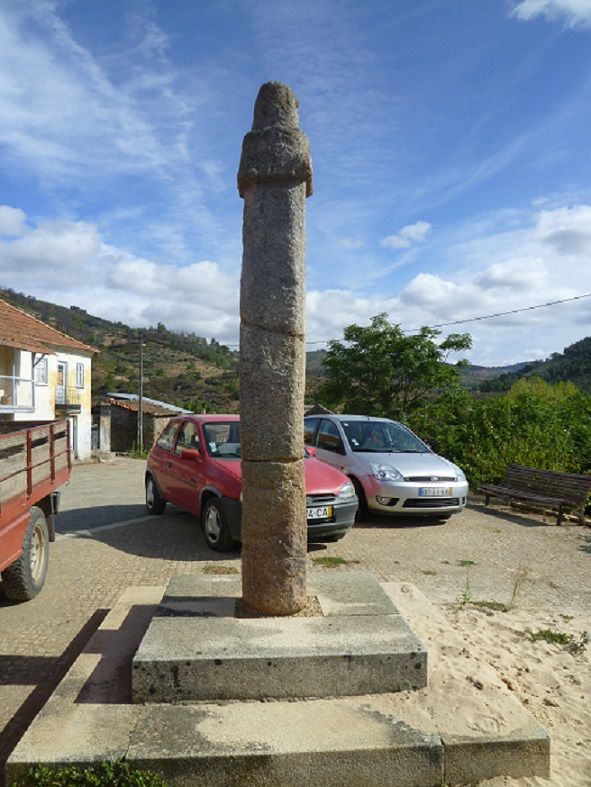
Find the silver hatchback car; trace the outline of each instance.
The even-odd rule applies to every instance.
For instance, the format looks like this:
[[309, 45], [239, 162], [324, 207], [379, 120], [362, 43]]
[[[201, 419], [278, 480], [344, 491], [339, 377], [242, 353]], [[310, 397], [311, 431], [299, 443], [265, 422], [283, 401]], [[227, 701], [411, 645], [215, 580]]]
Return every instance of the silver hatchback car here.
[[355, 415], [331, 415], [309, 415], [304, 420], [305, 443], [316, 450], [318, 458], [347, 474], [354, 483], [360, 503], [360, 514], [364, 508], [374, 512], [403, 515], [416, 514], [426, 515], [439, 519], [446, 519], [465, 508], [468, 494], [468, 483], [462, 470], [450, 461], [436, 454], [410, 430], [398, 422], [387, 419]]

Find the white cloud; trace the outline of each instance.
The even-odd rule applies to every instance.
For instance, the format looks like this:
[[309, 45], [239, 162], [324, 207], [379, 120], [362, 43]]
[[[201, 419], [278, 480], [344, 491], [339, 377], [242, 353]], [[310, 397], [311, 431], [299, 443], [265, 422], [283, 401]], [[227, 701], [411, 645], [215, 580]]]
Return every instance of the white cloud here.
[[27, 231], [26, 224], [26, 215], [23, 210], [4, 205], [0, 205], [0, 235], [15, 237], [23, 235]]
[[[0, 279], [5, 286], [63, 305], [77, 305], [98, 316], [136, 326], [163, 322], [171, 329], [191, 331], [223, 341], [235, 341], [238, 333], [238, 308], [239, 286], [238, 277], [225, 273], [216, 262], [207, 260], [177, 266], [164, 264], [132, 254], [126, 250], [104, 242], [96, 226], [85, 222], [42, 222], [22, 237], [0, 240]], [[24, 213], [10, 208], [6, 215], [26, 220]]]
[[431, 224], [424, 221], [418, 221], [413, 224], [402, 227], [397, 234], [392, 235], [385, 238], [381, 241], [381, 246], [397, 249], [401, 249], [408, 248], [412, 245], [423, 241], [431, 230]]
[[[591, 205], [580, 204], [519, 214], [515, 211], [505, 211], [439, 232], [436, 247], [416, 254], [408, 281], [398, 285], [387, 276], [378, 282], [362, 281], [342, 287], [316, 287], [307, 294], [307, 338], [311, 342], [342, 337], [343, 327], [351, 323], [367, 324], [372, 316], [384, 311], [405, 330], [505, 312], [591, 292]], [[89, 222], [47, 221], [35, 226], [20, 210], [7, 206], [3, 214], [28, 231], [22, 236], [0, 238], [0, 281], [6, 286], [63, 305], [78, 305], [93, 314], [135, 326], [163, 323], [175, 330], [188, 330], [232, 344], [238, 341], [239, 311], [239, 277], [237, 267], [226, 269], [211, 258], [174, 266], [105, 242], [98, 228]], [[476, 363], [495, 365], [550, 355], [587, 334], [591, 325], [591, 298], [492, 319], [444, 327], [443, 331], [469, 332], [474, 338], [474, 350], [467, 355]], [[434, 256], [441, 264], [436, 270], [431, 262]]]
[[[342, 338], [342, 327], [352, 322], [367, 324], [371, 316], [386, 311], [391, 321], [408, 330], [518, 310], [591, 292], [591, 205], [574, 205], [519, 214], [513, 210], [477, 219], [473, 223], [450, 228], [438, 234], [437, 245], [426, 254], [419, 254], [412, 263], [415, 272], [401, 290], [393, 291], [383, 280], [377, 294], [366, 298], [353, 289], [309, 293], [308, 299], [308, 322], [310, 338]], [[465, 355], [476, 363], [495, 365], [546, 357], [586, 335], [591, 324], [591, 298], [491, 318], [442, 327], [442, 332], [469, 332], [473, 338], [473, 350]], [[436, 272], [431, 268], [434, 256], [442, 263]]]
[[511, 15], [525, 22], [543, 15], [548, 21], [555, 21], [564, 20], [567, 27], [571, 28], [591, 26], [591, 0], [520, 0], [512, 10]]

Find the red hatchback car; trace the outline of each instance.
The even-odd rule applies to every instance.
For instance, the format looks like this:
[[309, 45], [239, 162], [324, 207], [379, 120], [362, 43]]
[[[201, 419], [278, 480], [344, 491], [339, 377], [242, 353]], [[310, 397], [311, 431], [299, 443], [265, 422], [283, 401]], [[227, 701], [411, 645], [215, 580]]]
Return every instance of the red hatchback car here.
[[[167, 501], [200, 517], [205, 540], [212, 549], [221, 552], [233, 548], [240, 539], [242, 481], [240, 455], [240, 423], [238, 415], [183, 415], [175, 418], [168, 424], [154, 444], [148, 456], [145, 478], [146, 506], [150, 514], [162, 514]], [[348, 478], [339, 471], [317, 460], [307, 453], [304, 464], [305, 469], [308, 534], [308, 541], [336, 541], [343, 537], [353, 525], [358, 504], [354, 488]]]

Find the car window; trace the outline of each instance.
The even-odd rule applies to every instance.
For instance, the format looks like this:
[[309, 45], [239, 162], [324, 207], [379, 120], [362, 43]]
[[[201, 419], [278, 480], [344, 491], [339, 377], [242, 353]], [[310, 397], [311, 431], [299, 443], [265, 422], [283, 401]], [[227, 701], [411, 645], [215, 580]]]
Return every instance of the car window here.
[[196, 422], [188, 420], [183, 425], [176, 443], [175, 450], [175, 454], [180, 455], [183, 449], [195, 449], [199, 450], [199, 440]]
[[338, 427], [331, 421], [327, 419], [322, 419], [318, 432], [317, 441], [317, 447], [326, 450], [338, 453], [344, 453], [344, 447], [339, 432]]
[[203, 430], [206, 450], [210, 456], [218, 458], [229, 459], [240, 459], [240, 424], [237, 420], [230, 422], [212, 422], [203, 424]]
[[429, 448], [413, 433], [402, 425], [387, 421], [342, 421], [341, 424], [352, 451], [357, 452], [393, 453], [425, 453], [430, 452]]
[[165, 450], [170, 451], [174, 443], [175, 436], [178, 428], [178, 422], [172, 422], [166, 426], [157, 440], [157, 446]]
[[304, 440], [305, 444], [313, 446], [315, 445], [315, 432], [320, 418], [309, 417], [305, 419], [304, 424]]

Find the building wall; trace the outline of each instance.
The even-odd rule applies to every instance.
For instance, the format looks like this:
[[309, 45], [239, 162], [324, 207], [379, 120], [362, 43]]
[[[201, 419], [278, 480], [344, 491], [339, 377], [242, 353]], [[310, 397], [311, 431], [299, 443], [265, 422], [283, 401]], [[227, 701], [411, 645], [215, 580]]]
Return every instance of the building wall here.
[[[121, 453], [127, 453], [137, 448], [137, 412], [112, 404], [111, 409], [111, 451]], [[144, 412], [143, 417], [143, 444], [144, 450], [149, 450], [161, 432], [174, 415], [156, 416]]]
[[[62, 352], [47, 355], [47, 384], [35, 384], [35, 405], [34, 412], [15, 412], [12, 417], [14, 421], [31, 420], [51, 420], [68, 417], [70, 421], [70, 429], [74, 458], [82, 460], [89, 458], [91, 454], [91, 428], [92, 424], [91, 407], [91, 356]], [[66, 412], [56, 411], [56, 389], [58, 381], [58, 365], [61, 362], [66, 364], [66, 375], [64, 380], [66, 392], [66, 401], [75, 404], [80, 404], [80, 413], [70, 414]], [[17, 369], [18, 376], [29, 379], [34, 378], [32, 353], [27, 351], [17, 351], [18, 358]], [[77, 364], [83, 364], [83, 386], [77, 386], [76, 371]]]

